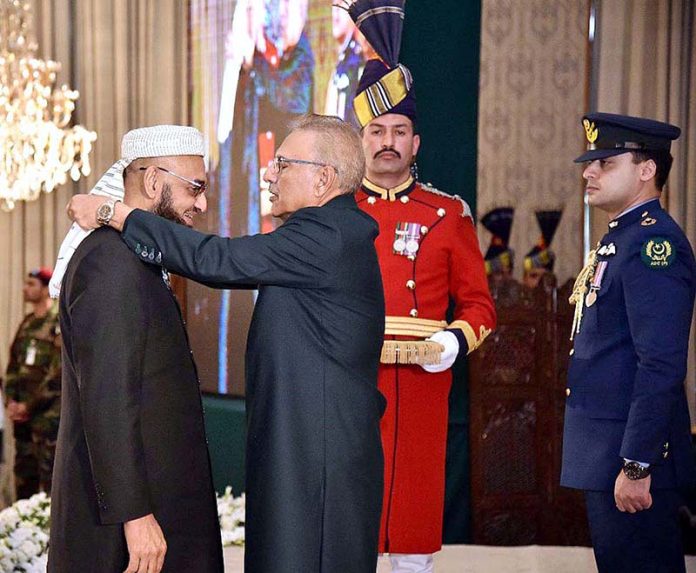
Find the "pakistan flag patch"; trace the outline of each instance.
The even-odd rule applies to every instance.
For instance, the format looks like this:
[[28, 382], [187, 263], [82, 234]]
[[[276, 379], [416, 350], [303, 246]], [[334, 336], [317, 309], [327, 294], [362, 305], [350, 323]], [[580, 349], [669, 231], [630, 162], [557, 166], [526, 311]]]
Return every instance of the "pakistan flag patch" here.
[[653, 237], [644, 243], [641, 250], [641, 257], [644, 264], [649, 268], [657, 269], [669, 267], [674, 261], [676, 257], [676, 253], [674, 245], [668, 239], [661, 237]]

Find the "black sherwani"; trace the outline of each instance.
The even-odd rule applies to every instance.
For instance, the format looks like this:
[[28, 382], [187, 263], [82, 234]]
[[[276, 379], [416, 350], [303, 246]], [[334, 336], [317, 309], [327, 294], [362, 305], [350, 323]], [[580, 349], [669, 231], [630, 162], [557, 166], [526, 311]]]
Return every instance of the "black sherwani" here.
[[385, 403], [377, 389], [377, 368], [383, 336], [384, 304], [382, 284], [374, 243], [378, 230], [376, 222], [357, 208], [354, 197], [341, 195], [322, 207], [303, 208], [295, 213], [279, 228], [270, 234], [228, 239], [199, 233], [138, 210], [127, 218], [123, 235], [129, 246], [149, 260], [161, 256], [163, 264], [175, 272], [222, 289], [236, 284], [260, 289], [249, 334], [246, 364], [248, 429], [246, 471], [247, 507], [245, 573], [374, 573], [376, 566], [378, 533], [381, 508], [383, 460], [378, 423]]
[[121, 523], [153, 512], [162, 529], [168, 546], [163, 571], [178, 573], [221, 572], [223, 568], [221, 542], [197, 376], [177, 302], [164, 281], [160, 267], [142, 265], [113, 229], [95, 230], [77, 249], [66, 271], [60, 299], [60, 318], [63, 343], [62, 407], [53, 480], [48, 572], [122, 573], [129, 559]]

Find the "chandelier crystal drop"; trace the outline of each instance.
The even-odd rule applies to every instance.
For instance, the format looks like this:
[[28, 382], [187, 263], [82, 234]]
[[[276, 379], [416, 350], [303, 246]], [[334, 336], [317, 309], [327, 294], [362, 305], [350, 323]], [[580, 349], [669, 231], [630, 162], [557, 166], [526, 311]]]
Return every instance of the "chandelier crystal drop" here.
[[79, 125], [69, 126], [79, 93], [65, 85], [56, 88], [56, 78], [61, 64], [50, 60], [43, 60], [36, 57], [38, 45], [31, 37], [31, 6], [27, 0], [0, 0], [0, 208], [9, 212], [19, 200], [36, 200], [42, 191], [49, 192], [67, 181], [68, 174], [75, 181], [90, 174], [89, 154], [97, 134]]

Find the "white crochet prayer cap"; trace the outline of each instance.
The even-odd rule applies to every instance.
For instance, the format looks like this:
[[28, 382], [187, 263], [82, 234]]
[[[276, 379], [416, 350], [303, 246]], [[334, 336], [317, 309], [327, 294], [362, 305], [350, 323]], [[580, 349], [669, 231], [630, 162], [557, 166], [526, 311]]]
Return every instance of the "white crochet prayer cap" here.
[[[121, 144], [121, 158], [108, 169], [95, 185], [90, 194], [104, 195], [118, 201], [124, 200], [123, 172], [132, 161], [142, 158], [191, 155], [205, 156], [205, 143], [203, 134], [193, 127], [173, 125], [159, 125], [131, 130], [123, 136]], [[78, 245], [93, 231], [87, 231], [73, 223], [60, 248], [49, 287], [50, 295], [54, 298], [58, 297], [67, 266]]]
[[170, 125], [159, 125], [148, 127], [140, 128], [129, 131], [123, 136], [121, 146], [121, 158], [134, 160], [140, 158], [189, 155], [205, 156], [205, 143], [203, 134], [196, 128], [186, 126]]

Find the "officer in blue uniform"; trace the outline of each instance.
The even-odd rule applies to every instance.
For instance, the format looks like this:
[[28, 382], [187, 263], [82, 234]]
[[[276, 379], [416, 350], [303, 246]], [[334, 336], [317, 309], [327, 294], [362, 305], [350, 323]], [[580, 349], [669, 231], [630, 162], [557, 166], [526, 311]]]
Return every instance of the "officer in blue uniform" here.
[[587, 164], [583, 172], [588, 203], [609, 214], [609, 227], [577, 279], [570, 303], [576, 304], [572, 335], [574, 342], [569, 365], [561, 485], [584, 490], [595, 557], [600, 572], [684, 572], [685, 568], [677, 517], [681, 489], [694, 483], [695, 471], [690, 444], [690, 420], [684, 388], [690, 326], [694, 304], [696, 269], [692, 248], [680, 227], [660, 206], [659, 198], [672, 163], [669, 144], [680, 135], [680, 128], [653, 120], [602, 113], [587, 114], [582, 121], [589, 150], [575, 160]]

